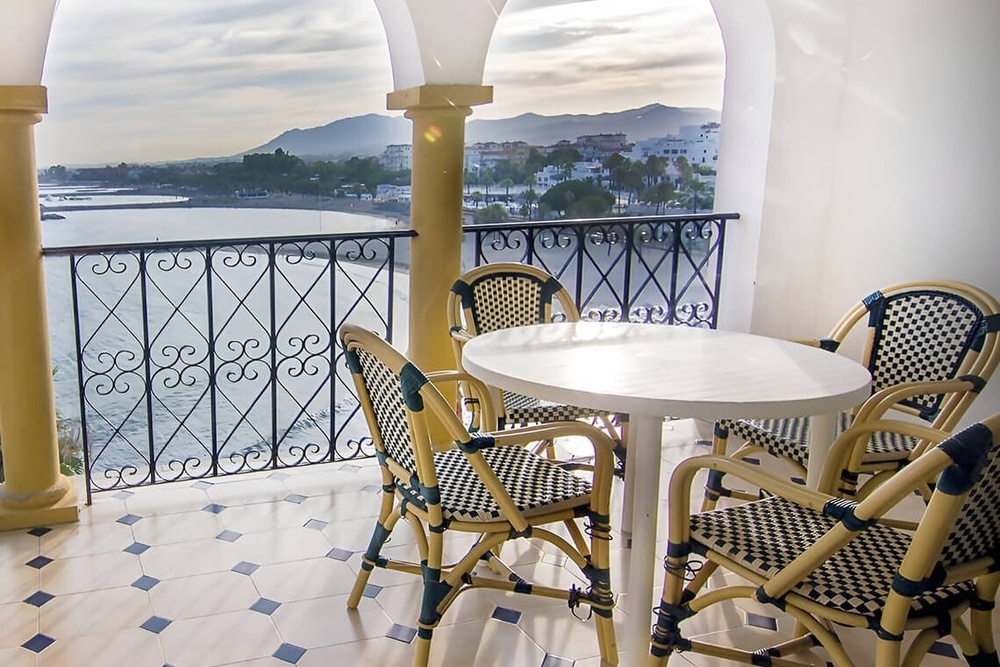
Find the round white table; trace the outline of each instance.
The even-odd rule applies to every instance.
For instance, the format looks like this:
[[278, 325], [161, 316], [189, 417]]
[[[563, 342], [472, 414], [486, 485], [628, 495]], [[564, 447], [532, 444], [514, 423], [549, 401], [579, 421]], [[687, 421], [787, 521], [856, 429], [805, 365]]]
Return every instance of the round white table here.
[[661, 458], [659, 446], [664, 415], [705, 419], [812, 416], [808, 481], [814, 484], [834, 436], [836, 413], [863, 402], [870, 394], [870, 375], [864, 367], [849, 359], [814, 347], [756, 335], [677, 326], [627, 323], [579, 322], [546, 324], [500, 330], [474, 337], [463, 349], [464, 369], [493, 386], [557, 402], [630, 414], [626, 486], [626, 511], [631, 507], [632, 540], [626, 610], [630, 620], [622, 646], [636, 661], [648, 651], [653, 601], [657, 515]]

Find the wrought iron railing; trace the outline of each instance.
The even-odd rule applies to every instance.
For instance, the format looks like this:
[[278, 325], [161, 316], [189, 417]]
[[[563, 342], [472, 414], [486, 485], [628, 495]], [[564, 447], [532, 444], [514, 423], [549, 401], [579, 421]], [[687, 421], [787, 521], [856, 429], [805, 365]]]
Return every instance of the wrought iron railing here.
[[401, 231], [287, 238], [262, 238], [186, 243], [155, 243], [48, 249], [46, 256], [68, 256], [76, 347], [76, 365], [88, 495], [95, 491], [369, 456], [373, 450], [338, 349], [335, 332], [349, 318], [393, 340], [402, 242], [414, 232]]
[[[73, 360], [76, 372], [88, 502], [91, 492], [371, 456], [374, 452], [335, 334], [345, 320], [359, 323], [389, 339], [404, 336], [408, 322], [395, 316], [397, 303], [406, 299], [409, 230], [334, 235], [109, 245], [46, 249], [47, 262], [68, 260], [68, 306], [73, 312]], [[725, 225], [735, 214], [705, 215], [477, 225], [466, 226], [463, 263], [467, 266], [499, 261], [521, 261], [542, 266], [558, 277], [574, 293], [586, 318], [715, 326]]]
[[629, 321], [716, 327], [726, 220], [738, 219], [738, 214], [705, 214], [522, 223], [483, 224], [466, 227], [466, 233], [475, 237], [465, 259], [468, 264], [477, 265], [501, 261], [514, 261], [537, 265], [554, 275], [571, 291], [584, 318], [606, 321]]

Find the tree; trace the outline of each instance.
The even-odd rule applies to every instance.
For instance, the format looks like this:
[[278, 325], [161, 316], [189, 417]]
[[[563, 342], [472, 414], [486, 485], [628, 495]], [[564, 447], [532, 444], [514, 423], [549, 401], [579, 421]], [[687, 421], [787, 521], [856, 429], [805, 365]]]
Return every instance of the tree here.
[[522, 211], [527, 211], [524, 214], [529, 222], [532, 218], [532, 211], [533, 205], [539, 198], [538, 193], [531, 187], [521, 193], [521, 197], [524, 202], [524, 207], [522, 207]]
[[487, 205], [483, 208], [476, 211], [473, 218], [475, 223], [505, 222], [509, 219], [509, 215], [504, 207], [497, 203]]
[[539, 199], [539, 207], [541, 211], [543, 204], [550, 210], [557, 211], [561, 217], [565, 217], [567, 212], [574, 210], [574, 206], [582, 213], [589, 213], [599, 208], [594, 201], [588, 201], [588, 198], [597, 197], [605, 202], [603, 209], [598, 215], [602, 215], [609, 211], [615, 199], [612, 194], [591, 181], [569, 180], [558, 184], [546, 191]]
[[641, 197], [644, 202], [656, 205], [656, 215], [660, 214], [663, 206], [665, 204], [673, 198], [675, 193], [673, 184], [666, 180], [664, 180], [645, 189], [642, 193]]
[[510, 193], [510, 187], [514, 185], [514, 181], [510, 178], [504, 178], [499, 181], [499, 186], [505, 188], [505, 199], [509, 201]]
[[594, 194], [572, 203], [568, 206], [567, 213], [571, 218], [585, 218], [602, 217], [608, 215], [611, 211], [611, 207], [614, 199]]
[[645, 165], [645, 174], [647, 182], [647, 186], [652, 186], [659, 182], [665, 176], [666, 170], [666, 160], [660, 156], [654, 155], [650, 155], [647, 159]]
[[545, 165], [562, 165], [566, 163], [574, 163], [583, 161], [582, 155], [578, 149], [569, 147], [561, 147], [554, 150], [545, 157]]
[[691, 213], [698, 213], [699, 203], [704, 208], [711, 208], [714, 197], [714, 189], [709, 186], [709, 184], [693, 178], [688, 184], [686, 189], [682, 195], [682, 199], [691, 209]]

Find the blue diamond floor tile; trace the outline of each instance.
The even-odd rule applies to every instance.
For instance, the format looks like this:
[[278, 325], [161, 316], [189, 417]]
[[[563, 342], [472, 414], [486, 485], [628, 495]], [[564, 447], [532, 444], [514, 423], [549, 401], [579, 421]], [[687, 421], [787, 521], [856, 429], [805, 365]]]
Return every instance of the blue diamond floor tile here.
[[156, 616], [152, 616], [139, 627], [155, 634], [158, 634], [171, 624], [172, 620]]
[[522, 616], [521, 612], [516, 610], [497, 606], [493, 611], [492, 618], [511, 624], [517, 624]]
[[257, 564], [245, 561], [241, 561], [232, 568], [232, 571], [249, 576], [250, 575], [257, 570], [260, 566]]
[[127, 514], [117, 519], [117, 522], [128, 525], [132, 525], [136, 523], [142, 519], [142, 517], [137, 515], [131, 514]]
[[576, 662], [572, 660], [547, 653], [540, 667], [573, 667]]
[[200, 480], [193, 483], [191, 488], [202, 489], [206, 489], [212, 487], [213, 485], [212, 483], [204, 480]]
[[54, 595], [41, 591], [37, 591], [23, 601], [33, 606], [40, 607], [47, 603], [55, 597]]
[[202, 508], [202, 512], [203, 511], [209, 512], [217, 515], [227, 508], [219, 504], [212, 503]]
[[375, 599], [384, 587], [376, 585], [370, 584], [366, 584], [365, 588], [363, 592], [363, 597]]
[[311, 519], [305, 523], [304, 527], [316, 530], [323, 530], [328, 524], [328, 522], [315, 519]]
[[39, 653], [55, 642], [55, 639], [43, 634], [37, 634], [20, 646], [35, 653]]
[[229, 530], [225, 530], [215, 537], [217, 539], [229, 542], [234, 542], [240, 538], [242, 534], [238, 532]]
[[124, 500], [129, 498], [135, 495], [135, 493], [131, 491], [125, 490], [121, 490], [111, 495], [112, 499], [113, 498]]
[[143, 590], [148, 591], [158, 584], [159, 580], [153, 577], [144, 575], [131, 584], [131, 586]]
[[271, 615], [279, 608], [281, 603], [265, 598], [259, 598], [249, 609], [266, 615]]
[[122, 550], [125, 552], [136, 555], [140, 555], [150, 548], [150, 546], [139, 542], [135, 542]]
[[306, 649], [287, 643], [283, 643], [272, 656], [289, 664], [296, 664], [306, 652]]
[[958, 654], [954, 646], [945, 642], [935, 641], [931, 646], [928, 652], [931, 654], [957, 659], [959, 658]]
[[40, 555], [25, 563], [25, 565], [36, 569], [41, 569], [52, 562], [53, 562], [53, 559], [45, 556]]
[[418, 629], [398, 624], [394, 624], [387, 633], [386, 637], [409, 644], [413, 640], [417, 633]]
[[331, 551], [326, 554], [326, 557], [336, 560], [343, 561], [348, 561], [353, 554], [353, 552], [339, 548], [334, 547]]
[[777, 621], [775, 618], [750, 612], [746, 612], [746, 619], [747, 625], [760, 628], [776, 631], [777, 629]]
[[306, 496], [299, 494], [291, 494], [282, 499], [286, 502], [300, 504], [308, 498]]
[[31, 529], [27, 531], [28, 534], [33, 536], [40, 537], [46, 534], [52, 530], [51, 528], [43, 526], [39, 526]]

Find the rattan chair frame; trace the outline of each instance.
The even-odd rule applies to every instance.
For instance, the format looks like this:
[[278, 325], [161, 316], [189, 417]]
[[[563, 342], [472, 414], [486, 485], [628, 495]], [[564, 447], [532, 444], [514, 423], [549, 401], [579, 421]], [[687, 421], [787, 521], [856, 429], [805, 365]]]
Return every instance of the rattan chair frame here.
[[[617, 665], [610, 569], [610, 499], [614, 465], [613, 442], [602, 430], [580, 421], [538, 425], [472, 436], [434, 384], [438, 382], [460, 380], [485, 393], [486, 385], [464, 374], [447, 372], [424, 376], [407, 358], [375, 334], [346, 324], [340, 329], [340, 338], [377, 453], [383, 480], [380, 509], [373, 535], [347, 604], [349, 608], [357, 608], [373, 570], [377, 567], [417, 575], [423, 579], [423, 596], [413, 663], [417, 667], [428, 665], [433, 631], [458, 595], [477, 587], [564, 600], [571, 608], [584, 603], [593, 611], [602, 660]], [[526, 582], [495, 555], [506, 541], [531, 538], [541, 540], [561, 551], [590, 584], [589, 590], [561, 589]], [[491, 465], [483, 453], [513, 456], [559, 478], [573, 477], [587, 491], [521, 509], [501, 479], [505, 471]], [[474, 473], [462, 479], [474, 478], [488, 493], [499, 512], [486, 518], [447, 516], [443, 498], [449, 496], [449, 488], [440, 484], [442, 454], [465, 461]], [[574, 437], [588, 440], [594, 448], [594, 473], [583, 480], [530, 451], [529, 444], [558, 437]], [[414, 529], [420, 562], [384, 557], [381, 549], [402, 517]], [[378, 405], [369, 390], [372, 382], [391, 382], [402, 398], [403, 423], [385, 419], [394, 406]], [[445, 539], [456, 533], [479, 534], [477, 541], [457, 562], [443, 563]], [[437, 420], [449, 442], [433, 442], [429, 423]], [[474, 573], [474, 568], [486, 561], [501, 577]], [[565, 525], [569, 540], [546, 527], [551, 524]], [[450, 498], [465, 498], [466, 485], [450, 494]], [[393, 430], [392, 424], [405, 424], [405, 436]], [[526, 467], [510, 474], [526, 475]], [[582, 530], [578, 524], [582, 519], [588, 523]], [[412, 490], [420, 490], [416, 502]]]
[[[895, 430], [939, 442], [858, 502], [818, 492], [761, 471], [759, 467], [732, 458], [709, 455], [686, 460], [676, 467], [669, 482], [669, 540], [662, 597], [646, 667], [662, 667], [674, 651], [689, 651], [748, 664], [783, 666], [813, 664], [788, 657], [821, 644], [835, 667], [855, 666], [836, 635], [836, 625], [872, 629], [876, 637], [875, 667], [918, 666], [936, 640], [950, 634], [959, 644], [969, 665], [983, 667], [1000, 665], [994, 645], [992, 611], [1000, 580], [997, 544], [986, 550], [969, 549], [968, 558], [945, 565], [941, 556], [973, 487], [986, 479], [994, 496], [1000, 483], [1000, 413], [949, 439], [941, 431], [892, 419], [850, 428], [834, 446], [847, 449], [852, 439], [869, 435], [874, 429]], [[717, 521], [722, 514], [747, 505], [691, 516], [691, 491], [699, 471], [724, 471], [766, 490], [773, 498], [752, 503], [768, 503], [776, 497], [831, 519], [832, 526], [821, 537], [768, 577], [743, 565], [754, 560], [757, 551], [747, 551], [734, 558], [722, 542], [692, 544], [692, 525], [695, 516]], [[892, 562], [896, 572], [889, 591], [875, 617], [821, 604], [802, 593], [807, 578], [873, 525], [907, 529], [910, 538], [902, 560]], [[795, 619], [804, 634], [778, 645], [752, 651], [711, 644], [683, 637], [679, 624], [715, 604], [741, 597], [776, 606]], [[931, 480], [938, 482], [918, 523], [888, 520], [886, 515]], [[916, 615], [911, 612], [914, 597], [970, 580], [976, 583], [969, 595], [947, 598], [930, 614]], [[746, 581], [701, 591], [718, 569], [734, 573]], [[904, 632], [917, 632], [904, 656], [902, 649]], [[689, 562], [695, 550], [705, 559], [700, 568]], [[988, 458], [992, 462], [984, 474], [982, 466]], [[961, 616], [970, 610], [968, 625]], [[844, 598], [856, 592], [843, 590]], [[766, 548], [758, 538], [758, 548]]]
[[[580, 321], [580, 313], [571, 295], [555, 277], [539, 267], [513, 262], [497, 262], [476, 267], [461, 275], [450, 291], [447, 304], [448, 323], [457, 368], [463, 369], [462, 352], [465, 344], [477, 335], [498, 329], [522, 325], [549, 323], [560, 319], [571, 322]], [[560, 421], [579, 418], [589, 419], [603, 427], [615, 443], [617, 457], [624, 462], [627, 437], [628, 416], [575, 406], [546, 405], [537, 409], [522, 410], [511, 405], [532, 402], [530, 398], [506, 391], [494, 390], [493, 395], [499, 420], [498, 427], [520, 426], [537, 423], [538, 418], [548, 421]], [[539, 304], [530, 310], [513, 302], [504, 312], [504, 319], [495, 318], [487, 323], [481, 315], [475, 292], [491, 282], [512, 279], [523, 280], [538, 288]], [[489, 430], [492, 426], [481, 423], [478, 400], [466, 391], [467, 386], [461, 385], [465, 407], [472, 415], [471, 428]]]
[[[847, 421], [852, 424], [878, 420], [893, 412], [925, 419], [934, 430], [949, 432], [954, 429], [1000, 364], [1000, 303], [988, 293], [974, 286], [954, 281], [927, 281], [901, 283], [873, 293], [889, 299], [910, 293], [935, 292], [963, 299], [979, 310], [982, 315], [978, 344], [967, 350], [952, 378], [878, 386], [879, 378], [874, 376], [875, 391], [867, 401], [853, 410]], [[874, 487], [922, 452], [929, 443], [921, 441], [892, 455], [871, 456], [868, 439], [857, 440], [854, 448], [840, 453], [840, 477], [821, 489], [850, 497], [867, 492], [858, 485]], [[763, 453], [779, 459], [791, 469], [793, 477], [804, 480], [806, 475], [804, 461], [808, 455], [804, 441], [796, 444], [797, 461], [769, 447], [765, 431], [743, 420], [742, 433], [751, 436], [729, 455], [736, 459], [749, 459]], [[826, 338], [797, 342], [836, 351], [851, 332], [869, 316], [870, 296], [848, 310]], [[707, 485], [703, 510], [713, 509], [721, 496], [751, 501], [759, 497], [759, 493], [724, 486], [721, 475], [712, 475]], [[725, 421], [716, 424], [713, 442], [713, 454], [726, 456], [730, 431]], [[917, 408], [907, 404], [909, 398], [941, 396], [938, 410], [925, 415]], [[870, 322], [867, 328], [861, 363], [871, 369], [873, 347], [878, 333]]]

